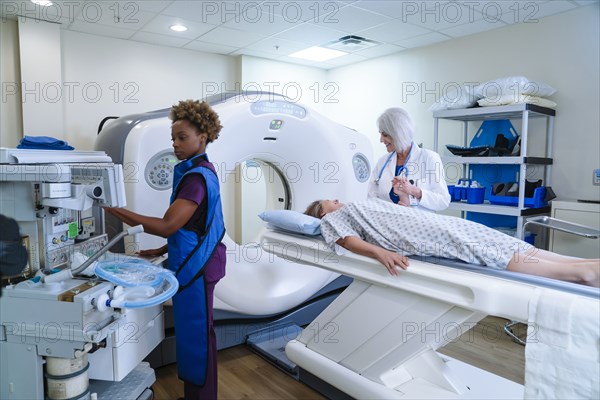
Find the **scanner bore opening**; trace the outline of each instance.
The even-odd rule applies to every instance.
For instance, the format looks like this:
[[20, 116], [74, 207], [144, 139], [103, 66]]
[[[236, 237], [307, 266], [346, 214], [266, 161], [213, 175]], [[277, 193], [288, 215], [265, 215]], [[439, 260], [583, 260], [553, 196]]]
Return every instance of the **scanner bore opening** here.
[[236, 165], [236, 169], [227, 175], [222, 183], [221, 189], [225, 227], [228, 234], [234, 242], [240, 245], [258, 242], [258, 237], [264, 226], [263, 221], [257, 215], [266, 210], [290, 209], [291, 202], [290, 187], [283, 173], [274, 163], [256, 158], [247, 158]]

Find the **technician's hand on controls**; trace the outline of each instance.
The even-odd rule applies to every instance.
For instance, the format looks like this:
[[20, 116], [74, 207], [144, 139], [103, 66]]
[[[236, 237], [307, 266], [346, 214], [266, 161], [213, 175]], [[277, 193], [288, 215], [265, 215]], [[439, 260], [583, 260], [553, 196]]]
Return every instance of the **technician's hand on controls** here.
[[154, 249], [150, 249], [140, 250], [137, 254], [142, 257], [156, 257], [161, 256], [167, 253], [168, 249], [166, 244], [164, 246]]
[[376, 252], [376, 258], [380, 263], [384, 265], [391, 275], [398, 276], [399, 274], [397, 267], [399, 267], [405, 270], [408, 268], [409, 264], [408, 258], [397, 253], [381, 248]]

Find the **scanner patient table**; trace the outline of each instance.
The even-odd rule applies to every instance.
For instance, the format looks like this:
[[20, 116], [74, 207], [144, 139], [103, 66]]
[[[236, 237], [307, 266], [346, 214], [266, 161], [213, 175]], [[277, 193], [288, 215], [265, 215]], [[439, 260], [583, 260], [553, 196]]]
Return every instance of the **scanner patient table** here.
[[[262, 235], [261, 246], [266, 251], [292, 261], [316, 266], [355, 278], [353, 283], [294, 340], [287, 343], [286, 355], [301, 368], [354, 398], [406, 399], [423, 398], [513, 398], [554, 396], [580, 393], [581, 397], [593, 398], [598, 392], [600, 328], [599, 289], [511, 272], [493, 270], [449, 261], [450, 266], [438, 265], [419, 259], [412, 259], [409, 268], [397, 277], [392, 276], [375, 260], [349, 252], [341, 257], [330, 250], [320, 236], [315, 238], [269, 229]], [[526, 365], [525, 387], [469, 365], [436, 353], [437, 349], [456, 339], [488, 314], [529, 324]], [[545, 381], [554, 379], [551, 372], [538, 371], [546, 360], [534, 353], [540, 346], [552, 354], [565, 350], [567, 362], [559, 361], [551, 369], [559, 372], [583, 365], [588, 372], [560, 382], [561, 390]], [[575, 317], [586, 320], [583, 338], [571, 338], [574, 327], [580, 326]], [[552, 318], [558, 311], [564, 318], [557, 322], [561, 336], [553, 333], [557, 328]], [[559, 350], [545, 348], [550, 345], [557, 345]]]

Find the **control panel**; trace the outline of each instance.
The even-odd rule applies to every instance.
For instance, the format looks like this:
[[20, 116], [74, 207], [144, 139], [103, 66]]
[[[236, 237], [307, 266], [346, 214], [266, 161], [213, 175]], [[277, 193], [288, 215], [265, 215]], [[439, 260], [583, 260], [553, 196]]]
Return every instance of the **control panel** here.
[[367, 181], [369, 179], [371, 171], [370, 170], [370, 166], [369, 162], [365, 156], [360, 153], [356, 153], [352, 159], [352, 164], [355, 176], [358, 181], [362, 183]]
[[251, 107], [251, 111], [254, 115], [269, 114], [271, 113], [288, 115], [303, 119], [306, 117], [306, 109], [296, 104], [284, 101], [276, 100], [269, 101], [267, 100], [263, 100], [252, 103]]
[[179, 162], [172, 150], [165, 150], [158, 153], [151, 158], [147, 164], [144, 173], [146, 181], [153, 189], [161, 191], [170, 189], [172, 187], [174, 167]]

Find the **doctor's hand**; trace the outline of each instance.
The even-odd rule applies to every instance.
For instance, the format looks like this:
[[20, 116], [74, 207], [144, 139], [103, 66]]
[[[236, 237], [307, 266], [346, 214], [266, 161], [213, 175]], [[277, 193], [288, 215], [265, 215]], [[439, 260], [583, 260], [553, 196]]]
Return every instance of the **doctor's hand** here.
[[[399, 198], [398, 205], [409, 207], [411, 206], [410, 202], [410, 198], [409, 194], [408, 189], [404, 182], [405, 178], [395, 177], [392, 182], [393, 191]], [[410, 185], [409, 181], [406, 185]]]
[[420, 201], [422, 194], [421, 189], [412, 183], [409, 179], [404, 176], [395, 176], [392, 181], [392, 186], [395, 194], [399, 196], [402, 194], [410, 195], [414, 197]]
[[405, 176], [397, 176], [393, 178], [392, 183], [393, 188], [395, 194], [399, 195], [404, 193], [405, 194], [412, 194], [412, 188], [414, 187], [410, 182]]
[[379, 248], [376, 255], [376, 259], [382, 264], [383, 264], [392, 276], [398, 276], [399, 274], [397, 267], [399, 267], [404, 270], [408, 269], [409, 263], [408, 258], [397, 253], [381, 248]]

